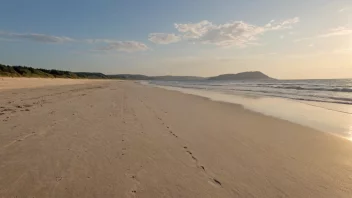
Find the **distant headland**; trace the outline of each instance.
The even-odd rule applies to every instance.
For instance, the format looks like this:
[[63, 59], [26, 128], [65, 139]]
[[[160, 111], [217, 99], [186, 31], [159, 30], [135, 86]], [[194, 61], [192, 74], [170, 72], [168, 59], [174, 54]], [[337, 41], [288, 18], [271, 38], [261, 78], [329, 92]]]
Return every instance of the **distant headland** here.
[[12, 66], [0, 64], [0, 76], [7, 77], [30, 77], [53, 78], [76, 78], [99, 79], [115, 79], [138, 80], [151, 80], [174, 81], [184, 81], [207, 80], [225, 81], [232, 80], [269, 80], [274, 79], [259, 71], [243, 72], [235, 74], [224, 74], [212, 77], [208, 77], [186, 76], [151, 76], [132, 74], [123, 74], [109, 75], [101, 73], [93, 72], [77, 72], [65, 71], [53, 69], [40, 69], [31, 67], [23, 66]]

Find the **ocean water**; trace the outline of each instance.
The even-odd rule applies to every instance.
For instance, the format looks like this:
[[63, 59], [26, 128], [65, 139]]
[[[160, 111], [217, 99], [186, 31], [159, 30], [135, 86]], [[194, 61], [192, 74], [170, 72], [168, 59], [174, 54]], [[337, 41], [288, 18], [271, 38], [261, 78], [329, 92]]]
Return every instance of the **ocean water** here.
[[185, 88], [199, 89], [215, 91], [230, 94], [242, 94], [258, 96], [267, 96], [285, 98], [294, 100], [319, 102], [352, 105], [352, 79], [329, 79], [327, 80], [297, 80], [253, 81], [180, 81], [155, 81], [151, 82], [158, 85]]
[[197, 95], [209, 98], [213, 100], [239, 104], [250, 110], [256, 111], [267, 115], [276, 117], [323, 131], [332, 133], [348, 139], [352, 140], [352, 79], [330, 79], [326, 80], [281, 80], [259, 81], [163, 81], [150, 81], [149, 84], [168, 89], [184, 92], [184, 93]]

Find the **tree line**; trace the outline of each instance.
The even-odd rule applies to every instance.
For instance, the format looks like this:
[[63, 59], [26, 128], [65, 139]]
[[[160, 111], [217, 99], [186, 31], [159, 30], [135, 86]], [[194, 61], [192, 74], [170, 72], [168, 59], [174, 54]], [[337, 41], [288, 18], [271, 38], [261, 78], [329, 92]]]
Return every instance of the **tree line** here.
[[53, 69], [46, 69], [36, 68], [24, 66], [12, 66], [0, 64], [0, 76], [9, 77], [30, 77], [51, 78], [70, 78], [74, 79], [79, 78], [85, 78], [104, 79], [109, 78], [109, 77], [101, 73], [78, 72], [65, 71]]

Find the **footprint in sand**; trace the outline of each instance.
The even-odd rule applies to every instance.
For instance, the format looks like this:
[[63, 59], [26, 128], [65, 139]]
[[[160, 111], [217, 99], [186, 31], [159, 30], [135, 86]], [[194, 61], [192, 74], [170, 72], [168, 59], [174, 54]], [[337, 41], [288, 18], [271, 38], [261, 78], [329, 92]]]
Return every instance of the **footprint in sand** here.
[[212, 180], [217, 184], [220, 186], [222, 186], [221, 182], [216, 179], [213, 178]]
[[197, 168], [201, 169], [204, 173], [209, 179], [209, 183], [217, 187], [222, 187], [222, 183], [218, 180], [213, 177], [208, 173], [203, 165], [200, 165], [198, 160], [188, 148], [189, 147], [185, 146], [183, 147], [186, 151], [191, 157], [194, 161], [197, 167]]

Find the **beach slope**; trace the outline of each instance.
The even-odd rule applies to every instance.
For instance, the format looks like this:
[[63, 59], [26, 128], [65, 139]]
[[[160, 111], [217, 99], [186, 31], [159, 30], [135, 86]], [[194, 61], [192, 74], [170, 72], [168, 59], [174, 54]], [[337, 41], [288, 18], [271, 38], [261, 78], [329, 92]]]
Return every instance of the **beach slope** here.
[[0, 197], [66, 197], [202, 197], [310, 197], [323, 198], [352, 197], [352, 145], [350, 141], [282, 120], [246, 110], [238, 105], [216, 102], [204, 98], [123, 81], [89, 81], [89, 83], [19, 89], [1, 89], [0, 94]]

